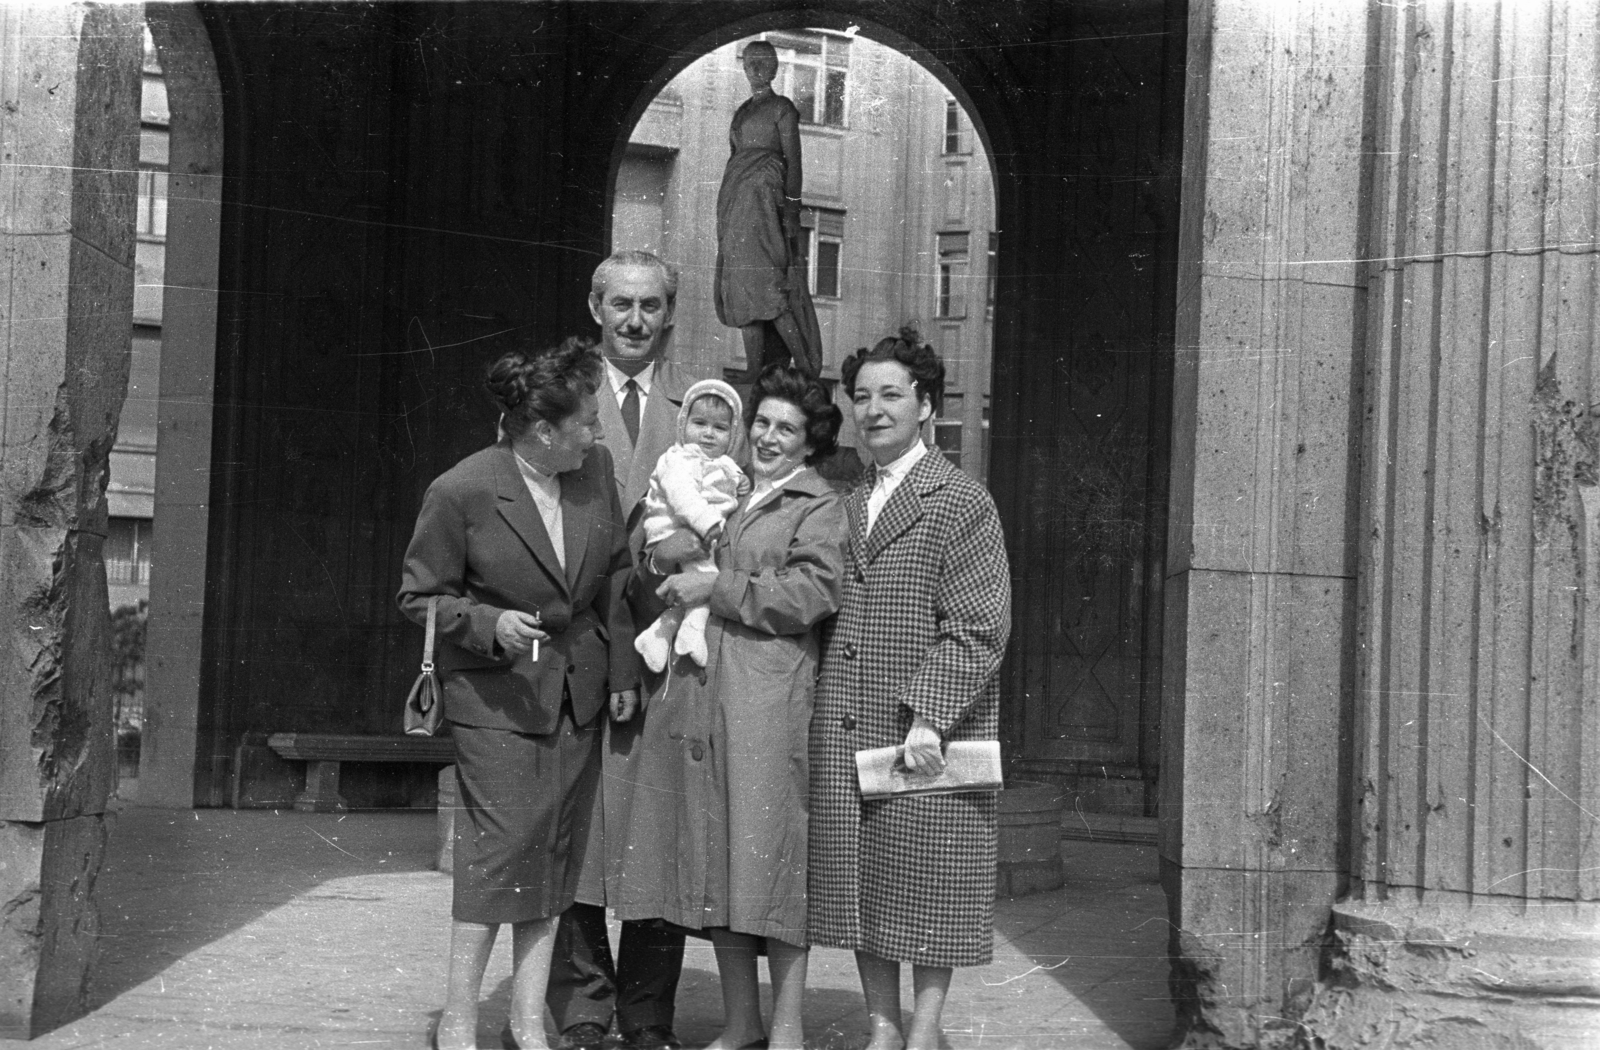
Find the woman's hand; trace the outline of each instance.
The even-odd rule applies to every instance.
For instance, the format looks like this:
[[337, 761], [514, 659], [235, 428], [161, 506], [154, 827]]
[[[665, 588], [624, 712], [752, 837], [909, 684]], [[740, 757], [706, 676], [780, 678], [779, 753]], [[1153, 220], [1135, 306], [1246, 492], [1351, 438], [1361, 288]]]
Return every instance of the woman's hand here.
[[936, 728], [918, 714], [913, 721], [904, 742], [903, 761], [909, 770], [928, 775], [936, 775], [944, 770], [945, 762], [942, 747], [942, 737]]
[[689, 573], [670, 576], [657, 588], [657, 595], [670, 606], [702, 604], [709, 600], [716, 583], [717, 575], [710, 573]]
[[680, 528], [667, 536], [652, 548], [650, 555], [657, 566], [668, 567], [675, 567], [686, 560], [705, 555], [706, 549], [693, 531], [685, 528]]
[[496, 623], [495, 630], [496, 641], [508, 652], [522, 654], [530, 651], [536, 641], [541, 643], [548, 640], [549, 636], [539, 625], [540, 621], [535, 615], [509, 609], [502, 612]]
[[637, 711], [639, 698], [637, 690], [630, 689], [620, 692], [612, 692], [609, 697], [609, 708], [613, 720], [620, 723], [629, 721]]

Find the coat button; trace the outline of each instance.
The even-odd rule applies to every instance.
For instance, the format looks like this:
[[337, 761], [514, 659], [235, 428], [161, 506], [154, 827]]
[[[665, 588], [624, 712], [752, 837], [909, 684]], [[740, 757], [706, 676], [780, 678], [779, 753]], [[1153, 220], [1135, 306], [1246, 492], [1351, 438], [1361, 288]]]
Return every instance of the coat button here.
[[853, 660], [857, 657], [857, 649], [853, 642], [847, 642], [844, 647], [844, 650], [846, 657]]
[[696, 743], [691, 748], [691, 756], [694, 761], [698, 762], [702, 760], [704, 756], [704, 750], [702, 744]]
[[858, 567], [855, 572], [855, 579], [857, 583], [865, 583], [865, 573]]
[[575, 665], [568, 665], [567, 670], [567, 674], [574, 674], [578, 671]]
[[841, 726], [846, 731], [853, 731], [857, 723], [853, 715], [847, 715], [841, 717]]

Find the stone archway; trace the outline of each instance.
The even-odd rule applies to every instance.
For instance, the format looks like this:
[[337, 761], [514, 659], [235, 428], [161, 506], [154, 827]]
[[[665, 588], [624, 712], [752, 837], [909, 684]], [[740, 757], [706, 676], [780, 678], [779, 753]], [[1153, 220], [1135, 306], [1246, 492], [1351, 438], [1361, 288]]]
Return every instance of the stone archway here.
[[[197, 799], [219, 805], [235, 777], [230, 751], [255, 733], [298, 729], [383, 732], [393, 723], [417, 635], [393, 613], [393, 575], [424, 484], [492, 433], [493, 420], [472, 395], [482, 358], [515, 333], [541, 338], [590, 329], [584, 308], [588, 276], [606, 244], [607, 178], [629, 129], [670, 64], [710, 33], [748, 31], [751, 17], [848, 29], [866, 5], [846, 0], [801, 12], [774, 0], [687, 4], [402, 5], [343, 9], [333, 18], [307, 7], [208, 6], [204, 15], [225, 63], [230, 125], [223, 353], [218, 354], [217, 456], [240, 467], [217, 476], [210, 536], [212, 620], [205, 633]], [[996, 309], [996, 366], [991, 483], [1008, 529], [1024, 625], [1005, 671], [1009, 726], [1024, 727], [1038, 698], [1057, 705], [1045, 722], [1065, 744], [1038, 759], [1083, 781], [1111, 782], [1144, 813], [1153, 803], [1155, 708], [1162, 677], [1168, 391], [1174, 329], [1185, 12], [1181, 2], [1099, 6], [1029, 1], [1003, 20], [977, 7], [907, 0], [872, 7], [879, 39], [930, 60], [989, 139], [1003, 244]], [[1086, 516], [1059, 495], [1075, 488], [1080, 451], [1110, 452], [1100, 460], [1114, 512], [1088, 566], [1083, 544], [1059, 526]], [[1130, 716], [1080, 717], [1065, 701], [1087, 674], [1120, 690]]]
[[217, 275], [221, 222], [223, 119], [221, 88], [210, 38], [194, 5], [151, 3], [144, 8], [165, 73], [170, 111], [170, 178], [156, 479], [156, 506], [150, 624], [147, 645], [147, 701], [140, 761], [139, 802], [148, 805], [192, 806], [195, 801], [194, 775], [206, 575], [208, 566], [213, 404], [217, 325]]

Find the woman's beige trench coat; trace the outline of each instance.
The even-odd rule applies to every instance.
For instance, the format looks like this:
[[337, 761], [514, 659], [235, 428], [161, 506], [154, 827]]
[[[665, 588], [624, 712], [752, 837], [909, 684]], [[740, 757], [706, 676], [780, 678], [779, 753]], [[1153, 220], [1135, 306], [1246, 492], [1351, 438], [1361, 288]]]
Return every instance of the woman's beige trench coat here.
[[716, 557], [720, 573], [710, 601], [707, 668], [680, 656], [652, 687], [644, 733], [635, 740], [637, 781], [629, 791], [605, 790], [606, 901], [620, 919], [663, 919], [693, 929], [720, 927], [803, 945], [806, 915], [808, 761], [807, 740], [818, 657], [818, 624], [837, 610], [840, 600], [844, 519], [839, 498], [816, 472], [806, 468], [753, 510], [739, 510], [729, 521]]

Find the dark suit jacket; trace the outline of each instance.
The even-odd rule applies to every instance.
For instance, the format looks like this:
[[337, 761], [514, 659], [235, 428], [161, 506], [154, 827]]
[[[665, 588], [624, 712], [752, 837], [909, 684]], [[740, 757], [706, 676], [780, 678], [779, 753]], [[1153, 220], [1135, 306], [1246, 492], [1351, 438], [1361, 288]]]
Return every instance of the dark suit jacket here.
[[[467, 457], [433, 482], [425, 496], [405, 559], [399, 605], [408, 619], [425, 624], [428, 597], [440, 594], [435, 659], [444, 689], [446, 718], [462, 724], [544, 734], [555, 730], [564, 689], [569, 691], [578, 724], [589, 723], [606, 703], [608, 693], [636, 687], [639, 679], [632, 618], [623, 595], [632, 570], [623, 515], [613, 480], [611, 454], [597, 445], [579, 469], [560, 476], [566, 565], [563, 571], [535, 503], [519, 471], [508, 440]], [[494, 636], [495, 623], [506, 608], [540, 613], [550, 640], [542, 644], [539, 662], [503, 650]]]

